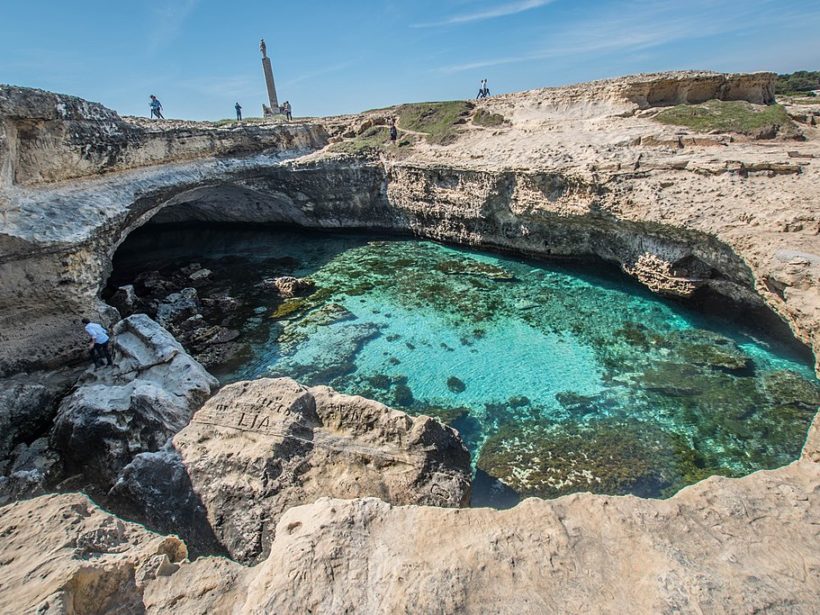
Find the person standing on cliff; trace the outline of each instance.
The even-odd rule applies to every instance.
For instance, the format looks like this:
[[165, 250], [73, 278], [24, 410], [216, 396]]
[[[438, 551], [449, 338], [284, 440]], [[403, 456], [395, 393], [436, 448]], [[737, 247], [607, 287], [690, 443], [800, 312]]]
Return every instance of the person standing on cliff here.
[[285, 101], [284, 105], [283, 105], [287, 120], [290, 121], [292, 120], [292, 112], [291, 114], [292, 109], [291, 105], [289, 101]]
[[83, 317], [82, 322], [86, 331], [91, 339], [89, 347], [91, 357], [96, 369], [103, 364], [103, 358], [105, 358], [109, 367], [114, 365], [108, 348], [109, 338], [107, 331], [100, 324], [91, 322], [89, 319]]
[[155, 117], [158, 119], [164, 119], [162, 112], [162, 106], [160, 102], [155, 95], [150, 95], [151, 100], [149, 104], [151, 112], [151, 118]]
[[242, 116], [241, 112], [242, 108], [238, 101], [235, 105], [236, 117], [237, 121], [241, 121], [242, 120]]
[[390, 118], [388, 124], [389, 122], [389, 132], [391, 144], [395, 145], [397, 138], [398, 134], [396, 124], [394, 118]]

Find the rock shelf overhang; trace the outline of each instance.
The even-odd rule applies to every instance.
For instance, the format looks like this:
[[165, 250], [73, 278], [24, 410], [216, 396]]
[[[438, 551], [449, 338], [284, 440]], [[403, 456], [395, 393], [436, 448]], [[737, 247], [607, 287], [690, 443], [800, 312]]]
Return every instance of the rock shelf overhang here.
[[807, 141], [747, 142], [724, 139], [721, 145], [654, 146], [668, 136], [680, 144], [682, 131], [642, 116], [659, 105], [701, 101], [713, 97], [771, 103], [772, 74], [667, 73], [500, 96], [481, 104], [509, 119], [509, 125], [498, 130], [468, 127], [447, 147], [418, 143], [408, 155], [352, 156], [336, 154], [327, 145], [378, 121], [378, 113], [297, 123], [218, 125], [175, 121], [158, 124], [119, 115], [95, 103], [36, 90], [8, 87], [0, 88], [0, 275], [0, 313], [4, 322], [0, 371], [11, 371], [40, 362], [65, 360], [77, 340], [69, 335], [63, 317], [93, 310], [116, 248], [129, 232], [148, 221], [282, 222], [317, 228], [372, 228], [413, 233], [427, 238], [538, 255], [595, 255], [615, 262], [657, 291], [684, 296], [705, 285], [750, 306], [767, 302], [817, 354], [820, 319], [816, 289], [820, 274], [815, 155], [820, 155], [811, 127], [806, 127]]

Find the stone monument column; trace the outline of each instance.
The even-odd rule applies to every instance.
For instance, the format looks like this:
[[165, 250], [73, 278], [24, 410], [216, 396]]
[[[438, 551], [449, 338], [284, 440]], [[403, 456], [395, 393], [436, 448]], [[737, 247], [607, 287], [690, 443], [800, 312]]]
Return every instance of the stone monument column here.
[[279, 112], [279, 107], [270, 58], [266, 55], [266, 45], [264, 39], [261, 39], [260, 44], [260, 51], [262, 54], [262, 64], [266, 82], [267, 89], [271, 111], [275, 114]]

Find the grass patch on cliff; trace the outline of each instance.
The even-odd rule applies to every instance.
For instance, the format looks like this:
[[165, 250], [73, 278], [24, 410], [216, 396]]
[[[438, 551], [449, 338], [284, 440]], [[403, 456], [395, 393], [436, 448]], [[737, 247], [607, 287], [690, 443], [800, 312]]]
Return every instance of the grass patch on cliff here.
[[725, 132], [732, 132], [754, 136], [779, 133], [784, 130], [793, 131], [795, 127], [782, 105], [757, 105], [744, 101], [729, 101], [711, 100], [699, 105], [679, 105], [665, 109], [653, 117], [656, 121], [667, 124], [687, 127], [700, 132], [718, 131]]
[[330, 151], [338, 153], [344, 153], [356, 155], [380, 151], [388, 144], [390, 139], [388, 126], [379, 125], [370, 127], [354, 138], [345, 140], [331, 145]]
[[472, 119], [473, 124], [483, 127], [491, 128], [503, 126], [506, 122], [504, 116], [499, 114], [490, 112], [482, 108], [477, 110]]
[[399, 127], [412, 131], [425, 133], [428, 142], [440, 145], [446, 145], [455, 141], [461, 125], [465, 124], [474, 106], [472, 102], [464, 101], [449, 101], [445, 102], [417, 103], [401, 105], [396, 111], [399, 116]]

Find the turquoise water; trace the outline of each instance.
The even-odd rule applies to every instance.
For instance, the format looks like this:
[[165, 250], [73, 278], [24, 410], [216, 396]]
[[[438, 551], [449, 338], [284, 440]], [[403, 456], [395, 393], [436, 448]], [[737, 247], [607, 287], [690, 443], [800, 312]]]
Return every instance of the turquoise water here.
[[[199, 261], [215, 272], [216, 286], [247, 303], [236, 324], [252, 348], [251, 358], [217, 371], [222, 382], [286, 374], [306, 384], [327, 384], [341, 391], [366, 396], [412, 413], [434, 415], [458, 429], [471, 451], [476, 473], [474, 504], [506, 505], [525, 495], [552, 497], [577, 490], [664, 497], [711, 474], [740, 475], [789, 463], [797, 457], [820, 399], [810, 355], [791, 340], [709, 317], [657, 297], [604, 266], [539, 263], [412, 240], [379, 240], [362, 236], [339, 236], [273, 231], [153, 231], [126, 241], [114, 265], [121, 270]], [[317, 286], [310, 296], [283, 301], [255, 285], [264, 277], [285, 274], [310, 277]]]

